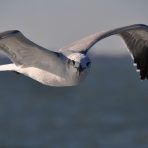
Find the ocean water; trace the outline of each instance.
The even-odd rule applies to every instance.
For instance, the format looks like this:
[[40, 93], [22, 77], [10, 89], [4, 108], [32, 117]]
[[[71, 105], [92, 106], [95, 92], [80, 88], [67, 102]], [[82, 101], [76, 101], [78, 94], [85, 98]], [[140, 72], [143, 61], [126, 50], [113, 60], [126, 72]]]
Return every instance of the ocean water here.
[[135, 71], [135, 67], [132, 66], [132, 61], [130, 57], [122, 57], [118, 58], [114, 57], [101, 56], [93, 58], [91, 69], [86, 80], [78, 86], [73, 87], [57, 88], [44, 86], [22, 75], [18, 75], [12, 72], [1, 72], [0, 75], [0, 148], [120, 148], [147, 148], [148, 146], [148, 81], [143, 81], [139, 80], [139, 75]]

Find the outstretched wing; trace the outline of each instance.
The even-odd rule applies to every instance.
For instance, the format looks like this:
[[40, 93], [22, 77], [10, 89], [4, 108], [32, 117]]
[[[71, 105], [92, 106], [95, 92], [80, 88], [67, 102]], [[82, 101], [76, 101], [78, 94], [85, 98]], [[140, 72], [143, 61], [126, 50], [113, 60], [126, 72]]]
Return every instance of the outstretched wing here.
[[17, 65], [20, 65], [26, 67], [34, 67], [39, 68], [50, 71], [54, 73], [57, 68], [61, 66], [61, 67], [65, 64], [64, 62], [64, 58], [65, 58], [62, 54], [50, 51], [34, 43], [25, 37], [21, 32], [16, 30], [11, 30], [13, 31], [8, 31], [1, 33], [0, 34], [0, 50], [2, 50], [11, 60], [13, 62]]
[[117, 34], [118, 35], [120, 35], [125, 42], [134, 59], [134, 61], [137, 65], [137, 67], [140, 71], [141, 79], [145, 79], [146, 77], [148, 80], [148, 26], [141, 24], [135, 24], [137, 25], [125, 26], [127, 27], [122, 27], [105, 32], [99, 33], [94, 34], [84, 38], [69, 45], [59, 50], [62, 51], [64, 53], [68, 54], [74, 52], [80, 52], [86, 54], [91, 47], [99, 41], [109, 36]]

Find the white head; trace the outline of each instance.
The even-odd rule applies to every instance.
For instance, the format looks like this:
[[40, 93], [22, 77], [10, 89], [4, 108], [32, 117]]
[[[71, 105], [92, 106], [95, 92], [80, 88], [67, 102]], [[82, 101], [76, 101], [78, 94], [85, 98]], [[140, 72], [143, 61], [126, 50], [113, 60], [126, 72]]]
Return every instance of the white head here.
[[85, 71], [89, 68], [91, 63], [90, 60], [87, 55], [80, 53], [74, 53], [68, 56], [69, 60], [70, 58], [70, 63], [77, 71], [77, 73], [78, 71], [80, 75], [81, 73], [81, 72]]

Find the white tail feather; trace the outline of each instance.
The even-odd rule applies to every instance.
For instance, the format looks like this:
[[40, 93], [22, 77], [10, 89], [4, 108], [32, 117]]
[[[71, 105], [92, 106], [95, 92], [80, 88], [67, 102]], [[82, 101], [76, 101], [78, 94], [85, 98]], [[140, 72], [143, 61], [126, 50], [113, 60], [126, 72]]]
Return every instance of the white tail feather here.
[[4, 65], [0, 65], [0, 71], [16, 71], [16, 67], [17, 68], [15, 64], [6, 64]]

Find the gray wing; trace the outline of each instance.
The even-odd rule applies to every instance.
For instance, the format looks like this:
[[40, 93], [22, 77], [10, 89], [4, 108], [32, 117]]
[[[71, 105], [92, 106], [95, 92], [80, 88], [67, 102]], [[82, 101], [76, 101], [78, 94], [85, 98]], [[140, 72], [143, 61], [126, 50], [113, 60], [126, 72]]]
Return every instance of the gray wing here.
[[11, 30], [13, 31], [8, 31], [1, 33], [0, 34], [0, 50], [2, 50], [11, 60], [13, 62], [17, 65], [19, 65], [29, 67], [35, 67], [50, 71], [54, 72], [55, 74], [55, 69], [59, 69], [57, 68], [61, 66], [64, 66], [65, 62], [65, 58], [62, 54], [50, 51], [34, 43], [25, 37], [21, 32], [16, 30]]
[[68, 54], [74, 52], [80, 52], [86, 54], [90, 48], [100, 40], [115, 34], [120, 35], [125, 42], [134, 59], [134, 61], [137, 65], [137, 69], [141, 70], [140, 71], [141, 79], [145, 79], [146, 77], [148, 80], [148, 26], [141, 24], [135, 24], [137, 25], [125, 26], [127, 27], [122, 27], [105, 32], [99, 33], [94, 34], [84, 38], [65, 47], [59, 50], [62, 52]]

